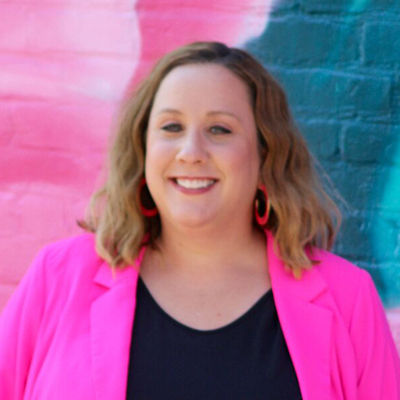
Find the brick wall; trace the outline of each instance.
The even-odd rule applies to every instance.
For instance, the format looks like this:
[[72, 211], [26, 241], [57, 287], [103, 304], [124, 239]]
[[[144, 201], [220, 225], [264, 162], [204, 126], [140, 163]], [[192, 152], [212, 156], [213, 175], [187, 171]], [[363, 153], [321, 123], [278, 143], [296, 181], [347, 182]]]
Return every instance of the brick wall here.
[[142, 0], [138, 1], [126, 0], [37, 0], [29, 2], [25, 0], [0, 0], [0, 233], [0, 306], [1, 310], [38, 250], [48, 242], [80, 232], [75, 223], [76, 219], [82, 218], [89, 196], [102, 180], [107, 144], [116, 110], [120, 101], [161, 55], [182, 44], [198, 40], [219, 40], [232, 45], [243, 42], [253, 35], [260, 34], [265, 26], [271, 1], [245, 0], [220, 0], [216, 2], [205, 0]]
[[161, 0], [157, 1], [96, 0], [82, 1], [36, 0], [31, 2], [0, 0], [0, 222], [0, 311], [40, 247], [49, 242], [79, 232], [74, 220], [81, 217], [90, 194], [101, 180], [107, 142], [115, 110], [121, 98], [162, 54], [178, 45], [196, 40], [213, 39], [244, 46], [255, 54], [276, 76], [286, 89], [295, 116], [314, 154], [348, 204], [343, 207], [345, 221], [335, 251], [371, 272], [386, 307], [393, 333], [400, 348], [400, 136], [400, 110], [399, 59], [400, 43], [399, 2], [394, 0], [351, 1], [347, 0], [276, 0], [274, 10], [270, 13], [271, 1], [252, 0], [196, 1]]
[[393, 0], [350, 1], [346, 0], [327, 1], [321, 0], [283, 0], [276, 3], [267, 28], [260, 36], [249, 41], [246, 46], [266, 65], [285, 87], [296, 119], [315, 157], [347, 204], [339, 201], [344, 217], [343, 225], [334, 251], [368, 270], [372, 276], [388, 311], [388, 315], [397, 343], [400, 349], [400, 72], [399, 68], [400, 52], [400, 3]]

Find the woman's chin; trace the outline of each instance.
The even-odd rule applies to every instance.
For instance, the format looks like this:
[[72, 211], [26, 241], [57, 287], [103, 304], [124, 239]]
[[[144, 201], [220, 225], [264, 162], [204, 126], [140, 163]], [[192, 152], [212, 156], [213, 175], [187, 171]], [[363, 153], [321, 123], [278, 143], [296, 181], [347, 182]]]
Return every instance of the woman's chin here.
[[191, 213], [180, 213], [175, 215], [171, 215], [167, 223], [174, 225], [178, 227], [189, 229], [193, 229], [205, 227], [211, 224], [216, 222], [214, 217], [206, 213], [199, 213], [193, 212]]

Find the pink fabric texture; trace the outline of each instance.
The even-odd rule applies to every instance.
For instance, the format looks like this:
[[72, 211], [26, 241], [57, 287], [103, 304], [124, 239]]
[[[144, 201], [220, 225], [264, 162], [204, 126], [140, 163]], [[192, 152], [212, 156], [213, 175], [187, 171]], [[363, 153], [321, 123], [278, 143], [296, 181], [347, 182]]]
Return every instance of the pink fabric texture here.
[[[93, 234], [83, 234], [47, 245], [36, 257], [5, 309], [0, 320], [0, 400], [30, 399], [125, 400], [131, 335], [134, 319], [136, 286], [143, 250], [133, 266], [120, 271], [113, 277], [110, 267], [95, 254]], [[273, 235], [266, 231], [268, 259], [273, 292], [280, 321], [299, 381], [304, 400], [400, 400], [400, 362], [378, 294], [368, 273], [345, 260], [326, 251], [316, 251], [314, 257], [322, 262], [304, 273], [302, 280], [296, 280], [285, 268], [275, 251]]]

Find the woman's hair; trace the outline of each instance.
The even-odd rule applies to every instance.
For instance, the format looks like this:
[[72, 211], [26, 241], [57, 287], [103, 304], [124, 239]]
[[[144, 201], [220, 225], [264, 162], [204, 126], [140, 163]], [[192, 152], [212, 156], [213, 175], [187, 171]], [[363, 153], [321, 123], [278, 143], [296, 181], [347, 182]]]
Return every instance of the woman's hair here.
[[105, 185], [92, 195], [85, 221], [78, 221], [79, 226], [88, 231], [95, 232], [97, 253], [114, 268], [132, 264], [144, 242], [154, 247], [161, 230], [160, 216], [146, 217], [140, 211], [140, 201], [148, 208], [155, 207], [148, 190], [139, 198], [139, 185], [143, 177], [146, 152], [146, 132], [150, 114], [156, 93], [162, 81], [170, 71], [177, 67], [190, 64], [215, 64], [224, 66], [242, 80], [249, 89], [257, 128], [261, 158], [260, 176], [266, 186], [271, 205], [270, 215], [266, 226], [274, 235], [278, 245], [281, 259], [293, 272], [296, 277], [300, 277], [302, 269], [311, 267], [316, 261], [312, 260], [312, 249], [316, 247], [327, 249], [331, 248], [340, 218], [338, 209], [322, 188], [314, 171], [312, 159], [304, 141], [296, 128], [289, 109], [285, 93], [277, 82], [254, 57], [245, 51], [216, 42], [197, 42], [179, 48], [165, 55], [155, 66], [150, 74], [126, 102], [121, 112], [113, 144], [109, 154], [109, 172]]

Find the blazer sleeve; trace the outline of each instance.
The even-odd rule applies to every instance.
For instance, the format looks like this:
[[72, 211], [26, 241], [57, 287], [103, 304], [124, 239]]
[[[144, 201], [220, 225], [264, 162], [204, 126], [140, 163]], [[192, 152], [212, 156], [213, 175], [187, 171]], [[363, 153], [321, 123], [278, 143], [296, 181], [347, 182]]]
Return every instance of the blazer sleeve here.
[[44, 266], [46, 255], [45, 247], [35, 258], [17, 287], [7, 304], [0, 317], [0, 399], [5, 400], [14, 400], [23, 399], [31, 362], [35, 349], [35, 345], [40, 328], [41, 321], [45, 305], [45, 273]]
[[355, 301], [350, 327], [350, 333], [352, 337], [355, 351], [357, 366], [358, 400], [375, 400], [379, 399], [392, 400], [400, 400], [400, 360], [393, 340], [382, 304], [372, 279], [366, 271], [361, 271], [359, 286]]

